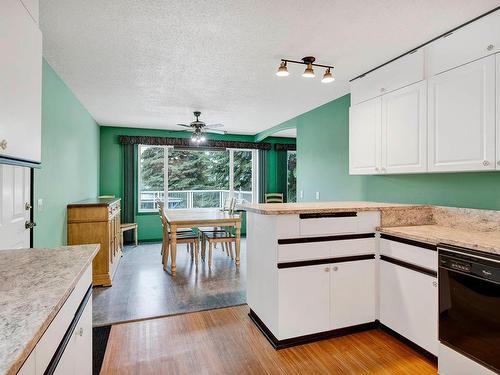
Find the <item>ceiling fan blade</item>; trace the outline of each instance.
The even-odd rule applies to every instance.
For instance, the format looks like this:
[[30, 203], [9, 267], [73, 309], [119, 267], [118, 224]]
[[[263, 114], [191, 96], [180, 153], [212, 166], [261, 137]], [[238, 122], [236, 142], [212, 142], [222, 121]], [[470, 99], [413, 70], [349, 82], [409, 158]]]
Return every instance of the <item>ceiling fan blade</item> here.
[[219, 128], [225, 126], [222, 124], [218, 123], [216, 124], [210, 124], [205, 126], [205, 128]]
[[207, 128], [209, 129], [205, 128], [204, 131], [205, 132], [209, 133], [222, 134], [226, 134], [228, 133], [224, 130], [218, 130]]
[[182, 124], [176, 124], [177, 126], [188, 127], [186, 128], [191, 128], [191, 126], [190, 125]]

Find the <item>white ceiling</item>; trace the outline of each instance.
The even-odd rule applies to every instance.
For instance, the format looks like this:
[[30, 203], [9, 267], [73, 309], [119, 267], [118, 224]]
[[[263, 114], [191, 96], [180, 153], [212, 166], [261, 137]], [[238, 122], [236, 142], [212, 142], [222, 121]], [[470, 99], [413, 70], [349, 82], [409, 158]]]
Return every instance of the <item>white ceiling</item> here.
[[[40, 0], [40, 23], [44, 36], [44, 56], [100, 124], [155, 128], [176, 128], [173, 124], [192, 121], [192, 110], [202, 110], [202, 121], [224, 123], [228, 132], [254, 134], [334, 99], [348, 92], [348, 80], [397, 55], [499, 5], [497, 0], [343, 0], [312, 0], [304, 1], [276, 0], [238, 0], [216, 1], [194, 0]], [[313, 81], [300, 77], [303, 68], [290, 66], [291, 75], [283, 80], [274, 75], [281, 57], [297, 59], [307, 55], [315, 55], [318, 63], [335, 65], [336, 81], [330, 84], [320, 84], [320, 70]]]

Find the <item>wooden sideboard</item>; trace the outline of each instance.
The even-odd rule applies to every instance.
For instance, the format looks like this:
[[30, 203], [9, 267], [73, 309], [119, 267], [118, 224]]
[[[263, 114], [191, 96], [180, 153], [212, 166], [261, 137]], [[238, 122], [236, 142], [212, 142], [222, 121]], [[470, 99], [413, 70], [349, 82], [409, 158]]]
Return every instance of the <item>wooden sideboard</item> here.
[[93, 261], [93, 276], [92, 278], [94, 286], [111, 286], [113, 277], [117, 269], [122, 252], [120, 240], [121, 235], [120, 228], [120, 198], [94, 198], [70, 204], [67, 207], [68, 228], [67, 229], [67, 239], [68, 245], [91, 244], [98, 243], [102, 246]]

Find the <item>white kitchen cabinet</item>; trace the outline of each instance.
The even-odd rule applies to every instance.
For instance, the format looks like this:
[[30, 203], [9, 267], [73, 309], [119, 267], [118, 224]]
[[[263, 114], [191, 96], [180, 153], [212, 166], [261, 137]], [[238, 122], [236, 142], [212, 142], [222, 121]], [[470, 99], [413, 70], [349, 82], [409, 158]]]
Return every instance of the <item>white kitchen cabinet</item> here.
[[495, 12], [457, 30], [429, 44], [426, 48], [426, 68], [428, 76], [432, 76], [442, 72], [473, 61], [500, 51], [500, 11]]
[[396, 60], [370, 73], [351, 82], [351, 104], [354, 105], [403, 87], [410, 84], [417, 82], [424, 79], [424, 56], [423, 49], [419, 49]]
[[382, 260], [380, 264], [380, 322], [391, 329], [433, 354], [438, 355], [438, 297], [437, 278]]
[[279, 293], [279, 339], [281, 340], [330, 330], [330, 265], [326, 264], [280, 269], [278, 271]]
[[350, 174], [375, 174], [380, 171], [381, 161], [381, 97], [376, 98], [350, 107], [349, 118], [349, 168]]
[[381, 172], [386, 173], [410, 173], [425, 172], [427, 168], [427, 90], [426, 81], [422, 81], [382, 96], [382, 134], [381, 138], [382, 150], [381, 158], [382, 162]]
[[368, 259], [348, 262], [344, 262], [331, 265], [331, 295], [330, 299], [331, 303], [331, 329], [337, 329], [375, 321], [375, 259]]
[[0, 45], [0, 83], [0, 157], [4, 157], [38, 163], [41, 159], [41, 98], [42, 76], [42, 35], [36, 24], [20, 0], [1, 0], [0, 5]]
[[496, 169], [500, 171], [500, 54], [496, 54]]
[[35, 23], [38, 24], [39, 20], [39, 0], [20, 0], [23, 4]]
[[495, 170], [495, 56], [490, 56], [429, 78], [428, 85], [428, 117], [429, 135], [428, 150], [429, 170], [438, 172]]

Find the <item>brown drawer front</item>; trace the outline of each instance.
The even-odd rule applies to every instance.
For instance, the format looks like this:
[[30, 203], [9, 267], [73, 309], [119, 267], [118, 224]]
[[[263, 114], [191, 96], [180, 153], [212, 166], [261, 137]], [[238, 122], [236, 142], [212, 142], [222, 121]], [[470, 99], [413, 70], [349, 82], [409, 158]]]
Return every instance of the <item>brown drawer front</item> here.
[[93, 222], [108, 221], [108, 207], [104, 206], [95, 206], [97, 207], [73, 208], [68, 208], [68, 223]]

